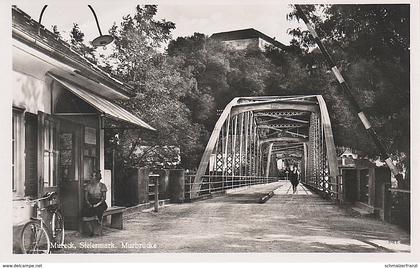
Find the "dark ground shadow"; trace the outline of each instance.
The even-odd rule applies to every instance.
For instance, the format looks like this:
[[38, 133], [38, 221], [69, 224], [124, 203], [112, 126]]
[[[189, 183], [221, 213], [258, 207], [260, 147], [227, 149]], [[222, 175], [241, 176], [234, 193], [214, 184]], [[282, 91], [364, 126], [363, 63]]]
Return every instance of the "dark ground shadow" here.
[[219, 203], [246, 204], [259, 204], [261, 198], [266, 195], [266, 193], [238, 194], [234, 193], [236, 194], [229, 194], [225, 196], [217, 197], [208, 200], [206, 201], [211, 203], [215, 202]]

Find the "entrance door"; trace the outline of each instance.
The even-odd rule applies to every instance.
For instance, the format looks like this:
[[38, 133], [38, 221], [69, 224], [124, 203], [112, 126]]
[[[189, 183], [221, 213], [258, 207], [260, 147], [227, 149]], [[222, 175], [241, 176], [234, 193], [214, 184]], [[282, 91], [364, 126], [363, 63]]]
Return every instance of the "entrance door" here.
[[342, 172], [344, 181], [345, 189], [345, 201], [348, 202], [353, 203], [357, 201], [357, 174], [356, 169], [343, 169]]
[[81, 199], [80, 192], [80, 177], [81, 147], [81, 126], [66, 120], [62, 120], [59, 135], [59, 161], [58, 165], [59, 177], [61, 181], [60, 187], [62, 208], [66, 229], [77, 230], [79, 229], [80, 209]]

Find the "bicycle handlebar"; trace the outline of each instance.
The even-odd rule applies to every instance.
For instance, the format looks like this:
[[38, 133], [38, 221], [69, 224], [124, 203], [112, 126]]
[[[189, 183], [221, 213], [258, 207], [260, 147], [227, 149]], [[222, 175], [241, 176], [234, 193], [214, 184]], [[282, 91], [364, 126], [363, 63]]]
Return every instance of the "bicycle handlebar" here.
[[36, 199], [31, 200], [27, 199], [27, 202], [33, 204], [34, 204], [40, 201], [45, 200], [49, 200], [54, 199], [52, 198], [58, 194], [55, 192], [48, 192], [46, 193], [45, 193], [43, 197]]

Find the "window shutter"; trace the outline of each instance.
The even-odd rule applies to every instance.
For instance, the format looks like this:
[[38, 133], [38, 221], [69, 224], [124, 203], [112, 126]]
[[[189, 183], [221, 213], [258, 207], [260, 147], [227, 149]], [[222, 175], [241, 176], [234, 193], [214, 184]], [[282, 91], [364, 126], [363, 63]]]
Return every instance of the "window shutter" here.
[[39, 197], [43, 195], [44, 183], [44, 177], [43, 173], [44, 165], [44, 134], [45, 128], [44, 130], [45, 122], [45, 115], [44, 113], [39, 111], [38, 114], [38, 129], [37, 134], [38, 132], [37, 143], [37, 160], [38, 158], [37, 165], [37, 169], [38, 191], [38, 195]]
[[38, 126], [37, 117], [35, 114], [27, 113], [25, 115], [25, 196], [29, 196], [35, 198], [38, 194], [38, 188], [37, 181], [38, 175], [37, 168], [37, 153], [38, 131]]

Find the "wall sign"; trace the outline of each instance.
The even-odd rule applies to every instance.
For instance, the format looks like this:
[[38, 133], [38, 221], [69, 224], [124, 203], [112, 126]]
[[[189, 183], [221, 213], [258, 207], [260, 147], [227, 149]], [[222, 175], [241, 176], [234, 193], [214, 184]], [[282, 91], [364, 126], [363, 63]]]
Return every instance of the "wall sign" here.
[[96, 129], [94, 128], [89, 127], [85, 127], [85, 141], [83, 141], [87, 144], [92, 144], [96, 145]]

